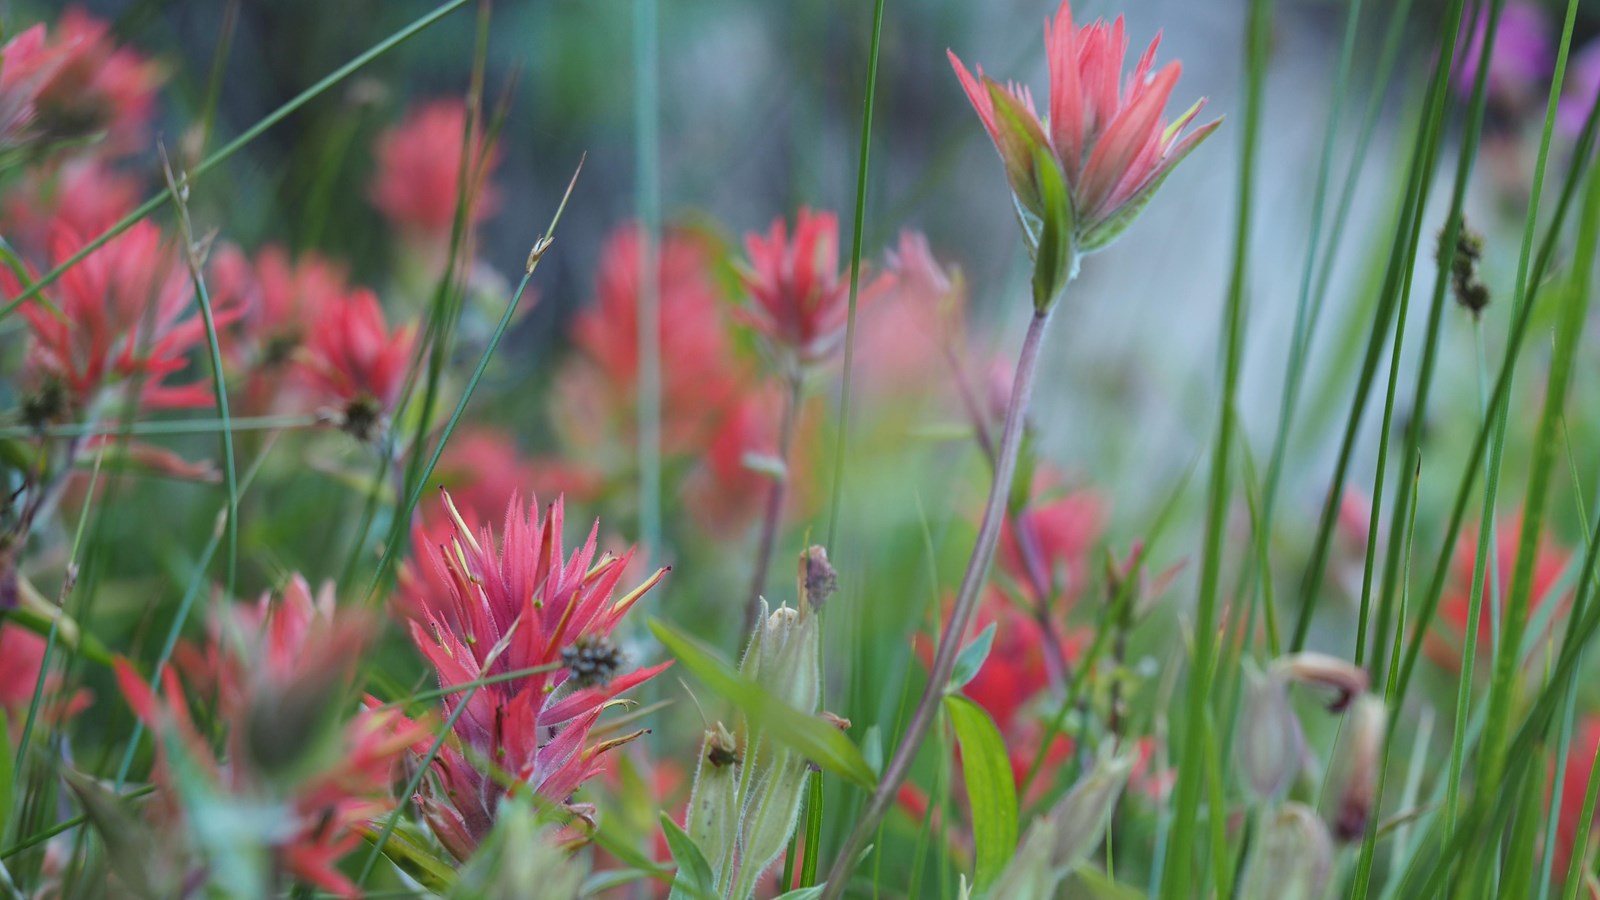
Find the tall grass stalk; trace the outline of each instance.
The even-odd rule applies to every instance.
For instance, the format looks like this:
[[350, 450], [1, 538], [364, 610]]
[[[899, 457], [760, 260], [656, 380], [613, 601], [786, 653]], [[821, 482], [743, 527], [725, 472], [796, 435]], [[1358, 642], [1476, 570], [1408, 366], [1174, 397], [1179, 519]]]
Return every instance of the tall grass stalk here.
[[[1235, 401], [1243, 355], [1244, 319], [1261, 124], [1272, 17], [1271, 0], [1252, 0], [1245, 32], [1244, 113], [1240, 136], [1237, 207], [1230, 280], [1222, 317], [1222, 383], [1209, 486], [1198, 603], [1194, 625], [1194, 649], [1183, 721], [1182, 761], [1198, 761], [1215, 738], [1211, 733], [1212, 682], [1215, 651], [1212, 637], [1215, 628], [1224, 533], [1231, 501], [1230, 480], [1236, 417]], [[1171, 836], [1164, 855], [1162, 897], [1179, 898], [1203, 889], [1207, 880], [1193, 881], [1192, 853], [1200, 823], [1199, 810], [1204, 772], [1198, 765], [1188, 764], [1179, 767]]]

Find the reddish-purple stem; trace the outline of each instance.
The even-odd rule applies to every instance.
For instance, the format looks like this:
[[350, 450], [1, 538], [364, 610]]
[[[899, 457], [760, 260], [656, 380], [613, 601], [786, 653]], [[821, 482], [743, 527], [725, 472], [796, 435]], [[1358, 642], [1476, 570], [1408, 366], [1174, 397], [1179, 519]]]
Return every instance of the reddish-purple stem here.
[[1034, 313], [1019, 355], [993, 479], [975, 545], [928, 675], [927, 683], [909, 723], [868, 804], [837, 855], [822, 893], [823, 900], [840, 898], [859, 852], [893, 802], [910, 772], [915, 756], [932, 725], [972, 618], [995, 551], [1020, 448], [1023, 424], [1049, 315], [1049, 309]]

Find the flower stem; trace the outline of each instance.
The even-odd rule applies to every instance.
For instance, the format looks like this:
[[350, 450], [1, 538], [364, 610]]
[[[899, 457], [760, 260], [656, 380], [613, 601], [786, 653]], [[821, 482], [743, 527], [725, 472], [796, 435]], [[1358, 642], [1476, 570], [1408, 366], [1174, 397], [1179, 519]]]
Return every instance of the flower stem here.
[[778, 452], [785, 465], [784, 474], [774, 478], [769, 494], [758, 545], [751, 585], [747, 595], [743, 634], [748, 636], [756, 627], [760, 609], [761, 593], [766, 581], [774, 552], [789, 480], [788, 467], [798, 412], [802, 396], [803, 376], [797, 371], [790, 375], [789, 386], [781, 421], [778, 448]]
[[950, 677], [965, 634], [969, 626], [997, 544], [1020, 448], [1024, 421], [1049, 315], [1048, 309], [1032, 316], [1017, 364], [993, 480], [975, 544], [921, 696], [907, 728], [874, 793], [834, 861], [822, 895], [824, 900], [840, 897], [857, 855], [893, 802], [909, 774], [916, 753], [931, 728]]
[[1022, 519], [1022, 509], [1008, 512], [1009, 523], [1017, 545], [1032, 593], [1031, 613], [1041, 633], [1048, 680], [1052, 688], [1065, 690], [1070, 670], [1051, 611], [1054, 595], [1039, 546], [1032, 532], [1025, 528]]

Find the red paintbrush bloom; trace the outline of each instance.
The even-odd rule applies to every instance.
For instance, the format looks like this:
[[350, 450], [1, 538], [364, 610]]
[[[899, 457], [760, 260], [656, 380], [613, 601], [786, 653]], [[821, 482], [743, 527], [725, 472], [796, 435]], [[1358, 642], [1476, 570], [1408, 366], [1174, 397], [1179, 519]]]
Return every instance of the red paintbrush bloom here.
[[1579, 834], [1583, 811], [1595, 761], [1596, 751], [1600, 746], [1600, 719], [1591, 715], [1578, 723], [1575, 735], [1569, 748], [1567, 764], [1563, 779], [1557, 787], [1560, 793], [1561, 805], [1555, 848], [1555, 869], [1558, 878], [1565, 876], [1573, 851], [1587, 854], [1593, 843], [1593, 822], [1589, 834]]
[[360, 287], [330, 302], [320, 310], [303, 349], [300, 368], [310, 386], [321, 395], [323, 401], [340, 407], [343, 427], [362, 440], [376, 436], [399, 397], [414, 345], [415, 329], [411, 325], [390, 331], [375, 293]]
[[[1478, 543], [1479, 526], [1473, 525], [1466, 529], [1459, 540], [1451, 565], [1451, 577], [1441, 596], [1435, 626], [1424, 639], [1424, 650], [1435, 663], [1446, 669], [1460, 672], [1462, 649], [1470, 622], [1472, 577]], [[1498, 571], [1498, 595], [1503, 609], [1507, 603], [1520, 540], [1521, 520], [1514, 517], [1500, 521], [1493, 558], [1487, 559], [1480, 603], [1477, 651], [1480, 669], [1491, 644], [1494, 625], [1490, 573]], [[1529, 609], [1530, 618], [1546, 602], [1566, 602], [1554, 595], [1554, 589], [1569, 560], [1569, 552], [1541, 539], [1535, 562]]]
[[610, 700], [666, 668], [666, 664], [623, 673], [622, 653], [608, 637], [627, 610], [666, 573], [663, 568], [618, 600], [611, 599], [633, 554], [596, 556], [597, 523], [582, 546], [564, 560], [562, 543], [563, 503], [559, 498], [541, 519], [536, 502], [526, 507], [513, 495], [500, 540], [486, 527], [475, 535], [445, 494], [444, 503], [453, 524], [448, 541], [421, 549], [423, 566], [432, 574], [406, 577], [407, 603], [426, 617], [411, 624], [412, 640], [438, 671], [441, 688], [535, 668], [542, 670], [447, 696], [442, 703], [447, 716], [468, 704], [455, 723], [452, 739], [441, 748], [417, 800], [429, 824], [447, 849], [465, 860], [489, 832], [507, 783], [524, 786], [551, 804], [565, 804], [580, 785], [601, 770], [601, 754], [643, 732], [593, 744], [588, 735]]
[[[1074, 745], [1069, 737], [1056, 733], [1046, 747], [1044, 742], [1048, 720], [1057, 709], [1049, 702], [1051, 683], [1045, 646], [1048, 636], [1035, 619], [995, 589], [987, 590], [975, 618], [974, 631], [980, 632], [992, 625], [996, 628], [992, 645], [983, 664], [961, 692], [988, 712], [1004, 739], [1015, 782], [1020, 788], [1037, 754], [1044, 753], [1046, 774], [1069, 759]], [[916, 788], [904, 788], [898, 798], [901, 807], [919, 817], [926, 813], [925, 799]], [[1076, 634], [1061, 641], [1060, 655], [1064, 660], [1076, 657], [1082, 641]], [[1038, 801], [1051, 787], [1049, 778], [1037, 778], [1024, 801]], [[925, 666], [932, 663], [932, 646], [924, 640], [918, 640], [914, 650]]]
[[[35, 391], [31, 416], [41, 422], [58, 418], [67, 410], [87, 410], [101, 389], [126, 380], [142, 379], [140, 402], [148, 408], [205, 406], [215, 402], [209, 383], [167, 386], [164, 379], [188, 367], [188, 353], [205, 342], [205, 325], [195, 310], [189, 276], [155, 225], [144, 220], [99, 248], [63, 274], [51, 294], [62, 316], [58, 317], [38, 301], [30, 301], [19, 309], [33, 332], [28, 354], [28, 375]], [[71, 256], [82, 243], [63, 229], [52, 240], [52, 260], [57, 263]], [[223, 328], [241, 314], [236, 304], [218, 303], [214, 309], [217, 326]], [[0, 280], [13, 297], [21, 291], [7, 273]]]
[[311, 252], [293, 260], [282, 246], [270, 245], [259, 249], [253, 262], [234, 246], [222, 247], [212, 255], [212, 289], [218, 295], [239, 294], [247, 298], [246, 311], [239, 325], [249, 354], [241, 361], [267, 370], [283, 367], [307, 338], [320, 314], [343, 303], [348, 292], [345, 267]]
[[761, 471], [749, 464], [756, 458], [771, 459], [776, 453], [778, 438], [777, 410], [782, 401], [774, 392], [756, 392], [741, 400], [726, 416], [711, 437], [700, 460], [684, 484], [683, 496], [686, 506], [697, 522], [713, 536], [733, 536], [755, 519], [764, 507], [774, 473]]
[[[369, 705], [348, 718], [332, 706], [349, 690], [357, 661], [371, 634], [369, 618], [336, 609], [330, 588], [313, 597], [304, 580], [295, 575], [277, 602], [267, 595], [253, 608], [239, 607], [204, 646], [181, 646], [177, 666], [166, 670], [158, 693], [125, 661], [118, 660], [116, 678], [130, 706], [158, 738], [157, 783], [170, 788], [174, 780], [165, 763], [174, 749], [181, 750], [222, 797], [273, 810], [273, 821], [255, 819], [260, 829], [237, 839], [253, 841], [270, 853], [275, 866], [298, 880], [348, 898], [360, 893], [336, 864], [361, 842], [361, 829], [394, 806], [390, 791], [396, 764], [412, 744], [427, 740], [427, 729], [405, 719], [398, 711]], [[216, 717], [226, 725], [228, 752], [219, 761], [193, 722], [184, 695], [185, 683], [194, 694], [215, 698]], [[179, 854], [193, 843], [179, 827], [188, 822], [178, 792], [168, 790], [153, 807], [154, 823], [173, 839], [161, 844]], [[183, 863], [179, 866], [199, 872], [204, 863]]]
[[999, 151], [1019, 206], [1036, 221], [1046, 216], [1036, 167], [1042, 157], [1056, 163], [1069, 197], [1074, 249], [1081, 254], [1100, 249], [1116, 238], [1139, 213], [1171, 170], [1221, 123], [1218, 119], [1180, 138], [1205, 101], [1198, 102], [1169, 125], [1161, 118], [1182, 67], [1174, 61], [1153, 72], [1158, 37], [1151, 43], [1124, 84], [1122, 73], [1127, 46], [1122, 17], [1108, 26], [1102, 19], [1080, 28], [1073, 22], [1069, 3], [1063, 2], [1053, 23], [1046, 21], [1045, 38], [1049, 69], [1048, 120], [1039, 117], [1027, 87], [1011, 84], [1003, 87], [985, 76], [980, 66], [975, 78], [952, 52], [948, 56], [968, 96]]
[[32, 170], [5, 201], [3, 227], [7, 239], [27, 253], [45, 256], [51, 232], [61, 230], [77, 235], [97, 236], [106, 232], [135, 207], [142, 198], [139, 180], [102, 159], [90, 156], [71, 159], [49, 171]]
[[53, 40], [42, 23], [20, 33], [4, 46], [0, 75], [0, 104], [9, 116], [17, 116], [29, 132], [43, 140], [71, 140], [106, 132], [111, 150], [126, 151], [138, 146], [150, 117], [155, 93], [161, 79], [158, 67], [132, 51], [118, 48], [111, 38], [107, 24], [74, 8], [66, 11], [56, 25]]
[[[850, 272], [840, 270], [838, 224], [833, 212], [814, 212], [802, 207], [796, 215], [792, 238], [784, 219], [776, 218], [766, 233], [752, 232], [745, 237], [748, 260], [739, 273], [751, 302], [741, 310], [745, 319], [787, 363], [803, 366], [824, 361], [842, 342], [847, 324]], [[869, 298], [890, 284], [885, 276], [863, 281], [858, 301]]]
[[[16, 624], [0, 622], [0, 711], [4, 712], [11, 731], [10, 738], [15, 740], [20, 738], [44, 665], [47, 642], [45, 638]], [[46, 722], [60, 721], [77, 714], [89, 705], [91, 698], [87, 691], [76, 691], [66, 698], [60, 695], [60, 678], [54, 674], [45, 678], [38, 715]], [[63, 651], [58, 643], [54, 657], [57, 662], [61, 660]], [[0, 733], [0, 741], [7, 736]]]
[[[460, 100], [436, 100], [412, 109], [401, 123], [380, 135], [376, 147], [378, 170], [370, 189], [371, 200], [403, 234], [432, 244], [449, 240], [462, 187], [462, 155], [466, 134], [466, 107]], [[485, 159], [481, 127], [474, 126], [467, 169], [470, 222], [478, 222], [492, 214], [498, 203], [497, 191], [487, 182], [498, 161], [498, 150], [492, 147]]]
[[1055, 478], [1046, 471], [1035, 478], [1035, 498], [1016, 515], [1003, 523], [998, 558], [1001, 572], [1029, 594], [1034, 602], [1071, 603], [1084, 585], [1091, 552], [1100, 537], [1105, 522], [1105, 504], [1099, 496], [1089, 491], [1063, 492], [1051, 498], [1048, 486]]
[[888, 395], [898, 401], [909, 393], [930, 393], [947, 384], [952, 354], [964, 330], [965, 284], [959, 269], [942, 265], [934, 256], [925, 235], [909, 230], [902, 232], [898, 243], [885, 254], [885, 268], [893, 286], [862, 312], [859, 324], [856, 359], [862, 373], [860, 384], [871, 391]]
[[[706, 239], [682, 230], [667, 229], [656, 246], [661, 374], [662, 444], [669, 453], [699, 450], [721, 414], [735, 399], [742, 373], [728, 334], [719, 291], [713, 279], [713, 250]], [[631, 435], [636, 425], [636, 402], [639, 371], [639, 327], [641, 232], [635, 224], [614, 230], [602, 248], [593, 304], [573, 317], [572, 338], [590, 365], [569, 370], [563, 379], [561, 399], [572, 431], [586, 432], [584, 443], [615, 442], [615, 434]], [[601, 415], [608, 421], [583, 421]]]

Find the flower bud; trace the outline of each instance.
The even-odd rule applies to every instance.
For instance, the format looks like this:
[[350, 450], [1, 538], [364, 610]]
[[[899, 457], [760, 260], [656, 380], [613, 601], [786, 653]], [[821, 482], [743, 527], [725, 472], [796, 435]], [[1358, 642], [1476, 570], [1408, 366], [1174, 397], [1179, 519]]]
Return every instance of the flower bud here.
[[712, 729], [706, 732], [696, 771], [687, 814], [686, 831], [712, 868], [716, 886], [721, 887], [725, 882], [732, 864], [739, 823], [738, 787], [741, 759], [735, 739], [719, 721]]
[[740, 836], [740, 862], [734, 897], [750, 897], [761, 875], [783, 852], [794, 832], [810, 772], [806, 758], [786, 747], [776, 746], [767, 751], [755, 777], [746, 806]]
[[1361, 694], [1347, 712], [1342, 734], [1331, 759], [1327, 794], [1332, 805], [1325, 812], [1335, 837], [1343, 842], [1362, 839], [1374, 811], [1377, 784], [1382, 763], [1382, 751], [1386, 730], [1386, 711], [1383, 701], [1374, 695]]
[[801, 599], [801, 608], [815, 611], [820, 610], [827, 598], [837, 590], [837, 573], [828, 561], [826, 549], [820, 546], [814, 545], [801, 554], [799, 569], [799, 595]]
[[1240, 893], [1241, 900], [1315, 900], [1324, 896], [1333, 861], [1333, 845], [1325, 826], [1307, 806], [1297, 803], [1288, 803], [1264, 821], [1243, 876]]
[[1302, 652], [1283, 657], [1273, 663], [1273, 669], [1287, 677], [1309, 686], [1331, 689], [1334, 693], [1334, 699], [1329, 702], [1327, 707], [1330, 712], [1342, 712], [1349, 706], [1352, 699], [1367, 689], [1368, 677], [1364, 670], [1331, 655], [1313, 652]]
[[560, 846], [556, 827], [541, 824], [538, 811], [528, 791], [508, 795], [500, 805], [494, 828], [456, 877], [448, 896], [452, 898], [510, 897], [542, 897], [563, 898], [580, 896], [586, 873], [575, 857]]
[[[767, 739], [755, 730], [747, 730], [746, 752], [740, 782], [746, 789], [740, 800], [738, 868], [731, 897], [750, 897], [760, 876], [783, 851], [795, 829], [810, 770], [808, 759], [790, 748]], [[800, 609], [781, 607], [767, 616], [754, 635], [739, 668], [776, 699], [788, 705], [795, 714], [816, 715], [821, 701], [820, 620], [814, 609], [833, 574], [824, 554], [807, 552], [802, 559], [800, 589], [804, 598]]]
[[1304, 749], [1304, 739], [1300, 723], [1290, 703], [1286, 679], [1276, 670], [1265, 675], [1247, 671], [1237, 747], [1238, 764], [1246, 782], [1258, 800], [1264, 801], [1281, 796], [1297, 775]]
[[820, 663], [820, 623], [818, 617], [789, 607], [780, 607], [766, 619], [752, 674], [758, 684], [799, 712], [809, 714], [817, 712], [821, 696]]
[[1100, 844], [1120, 796], [1130, 777], [1134, 761], [1132, 755], [1116, 753], [1109, 742], [1102, 745], [1094, 765], [1052, 809], [1048, 815], [1055, 833], [1052, 861], [1056, 869], [1068, 872], [1089, 857]]
[[1051, 865], [1051, 856], [1056, 840], [1056, 829], [1051, 817], [1039, 817], [1029, 828], [1018, 850], [1000, 873], [987, 895], [996, 898], [1025, 898], [1054, 896], [1057, 884], [1065, 874]]

